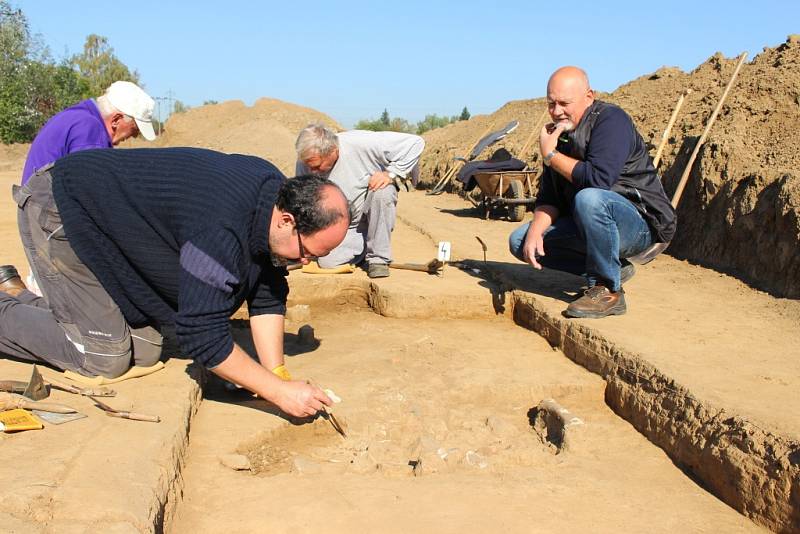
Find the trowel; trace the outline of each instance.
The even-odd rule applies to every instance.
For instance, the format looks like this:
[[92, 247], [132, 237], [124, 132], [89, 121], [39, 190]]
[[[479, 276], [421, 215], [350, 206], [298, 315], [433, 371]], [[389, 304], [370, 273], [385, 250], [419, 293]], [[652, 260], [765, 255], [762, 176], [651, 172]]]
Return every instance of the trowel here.
[[46, 385], [36, 365], [33, 365], [32, 374], [28, 382], [21, 381], [9, 380], [0, 381], [0, 391], [9, 393], [20, 394], [32, 400], [37, 401], [47, 398], [49, 395], [49, 389]]

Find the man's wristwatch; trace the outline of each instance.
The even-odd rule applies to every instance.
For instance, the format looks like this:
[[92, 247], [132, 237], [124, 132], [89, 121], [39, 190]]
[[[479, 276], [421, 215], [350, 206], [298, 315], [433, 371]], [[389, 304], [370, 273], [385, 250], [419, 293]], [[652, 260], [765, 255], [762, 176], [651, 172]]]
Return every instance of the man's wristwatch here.
[[543, 163], [545, 166], [549, 166], [552, 159], [557, 153], [557, 151], [556, 150], [552, 150], [547, 154], [543, 157]]

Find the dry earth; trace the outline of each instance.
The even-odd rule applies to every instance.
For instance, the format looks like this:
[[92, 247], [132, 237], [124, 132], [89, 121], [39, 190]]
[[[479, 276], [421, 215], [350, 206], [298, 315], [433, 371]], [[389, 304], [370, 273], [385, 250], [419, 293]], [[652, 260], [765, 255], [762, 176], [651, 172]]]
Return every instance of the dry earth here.
[[[172, 362], [169, 371], [120, 388], [127, 403], [169, 411], [166, 428], [144, 429], [116, 420], [91, 418], [40, 433], [0, 436], [0, 446], [17, 469], [2, 472], [11, 483], [0, 494], [0, 516], [16, 532], [157, 531], [166, 523], [174, 532], [225, 530], [233, 532], [319, 530], [556, 531], [751, 531], [759, 528], [724, 503], [777, 532], [800, 531], [800, 429], [798, 417], [800, 309], [798, 294], [798, 145], [800, 122], [797, 64], [800, 46], [793, 37], [784, 45], [766, 50], [746, 65], [692, 173], [681, 209], [681, 230], [668, 255], [643, 268], [630, 284], [629, 315], [601, 321], [564, 321], [559, 312], [580, 288], [580, 280], [552, 272], [534, 273], [508, 256], [504, 240], [514, 225], [503, 221], [483, 221], [457, 196], [404, 195], [396, 241], [399, 260], [421, 262], [432, 257], [436, 240], [452, 240], [455, 254], [479, 270], [471, 275], [450, 269], [443, 279], [398, 272], [379, 284], [371, 284], [362, 273], [338, 278], [292, 274], [293, 303], [309, 302], [318, 345], [302, 345], [297, 334], [304, 321], [289, 322], [287, 337], [290, 368], [297, 377], [313, 377], [345, 398], [337, 409], [352, 435], [344, 442], [322, 423], [294, 426], [259, 402], [211, 387], [193, 423], [188, 457], [184, 440], [196, 382], [187, 378], [183, 362]], [[198, 146], [267, 157], [291, 175], [295, 133], [310, 121], [335, 122], [317, 111], [264, 98], [250, 108], [236, 101], [193, 109], [170, 120], [167, 132], [154, 146]], [[673, 186], [733, 68], [734, 60], [715, 56], [689, 74], [669, 67], [624, 85], [605, 98], [625, 106], [651, 144], [656, 144], [680, 91], [693, 89], [675, 128], [661, 166], [668, 190]], [[519, 119], [522, 127], [504, 143], [513, 152], [519, 150], [543, 110], [543, 101], [513, 101], [494, 113], [428, 133], [423, 178], [433, 180], [490, 125]], [[555, 456], [553, 446], [530, 426], [529, 411], [544, 397], [555, 397], [584, 420], [571, 448]], [[12, 201], [0, 202], [0, 245], [4, 262], [23, 264]], [[0, 146], [0, 189], [18, 181], [27, 146]], [[236, 472], [220, 465], [221, 456], [232, 453], [246, 454], [254, 472]], [[23, 366], [0, 359], [1, 377], [20, 378]], [[57, 452], [66, 443], [66, 452], [53, 464], [25, 450]], [[111, 462], [92, 435], [118, 446]], [[483, 265], [475, 234], [489, 243], [489, 262]], [[115, 498], [107, 505], [89, 502], [110, 488]], [[717, 267], [750, 283], [691, 264], [681, 259]], [[536, 165], [535, 142], [525, 159]], [[169, 400], [173, 386], [186, 398]]]
[[300, 129], [313, 122], [320, 122], [341, 131], [339, 124], [325, 114], [312, 109], [274, 99], [261, 98], [252, 106], [246, 106], [242, 101], [230, 101], [190, 109], [186, 112], [172, 115], [165, 125], [165, 134], [152, 143], [138, 139], [126, 144], [126, 146], [146, 147], [151, 146], [195, 146], [230, 153], [238, 153], [255, 155], [269, 160], [287, 175], [294, 176], [295, 160], [294, 142]]
[[[800, 184], [800, 37], [791, 35], [784, 44], [765, 50], [744, 65], [694, 165], [680, 204], [678, 233], [669, 250], [669, 254], [739, 276], [751, 284], [780, 296], [800, 297]], [[731, 76], [737, 60], [717, 54], [688, 74], [670, 66], [632, 81], [599, 98], [619, 104], [631, 115], [645, 139], [656, 148], [680, 94], [687, 89], [693, 91], [686, 99], [668, 141], [660, 167], [667, 192], [671, 195], [708, 120]], [[517, 155], [546, 107], [543, 98], [510, 102], [492, 114], [426, 133], [427, 148], [423, 161], [423, 182], [433, 183], [453, 164], [453, 156], [463, 156], [489, 126], [498, 127], [514, 119], [521, 121], [519, 129], [499, 144]], [[540, 165], [536, 137], [522, 156], [533, 169]], [[544, 92], [545, 88], [534, 88], [535, 92]]]

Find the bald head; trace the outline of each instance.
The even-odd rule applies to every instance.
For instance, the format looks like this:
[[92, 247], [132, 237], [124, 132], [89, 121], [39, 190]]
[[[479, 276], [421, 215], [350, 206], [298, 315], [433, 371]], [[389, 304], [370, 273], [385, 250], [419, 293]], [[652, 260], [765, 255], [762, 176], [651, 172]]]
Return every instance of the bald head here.
[[580, 68], [573, 66], [566, 66], [558, 69], [550, 76], [547, 87], [547, 96], [548, 110], [554, 123], [566, 125], [565, 130], [571, 130], [575, 128], [582, 118], [586, 110], [594, 101], [594, 95], [589, 83], [588, 75]]

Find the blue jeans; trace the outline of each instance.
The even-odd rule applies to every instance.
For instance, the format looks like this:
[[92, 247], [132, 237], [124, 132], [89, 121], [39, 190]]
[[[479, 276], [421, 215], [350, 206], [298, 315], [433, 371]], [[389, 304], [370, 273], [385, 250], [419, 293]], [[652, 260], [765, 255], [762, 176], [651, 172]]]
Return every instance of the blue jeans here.
[[[586, 276], [590, 288], [599, 281], [613, 291], [620, 290], [620, 269], [624, 258], [635, 256], [649, 247], [653, 241], [649, 226], [632, 203], [617, 193], [605, 189], [587, 188], [576, 193], [572, 217], [562, 215], [543, 233], [543, 240], [545, 255], [538, 258], [539, 263], [548, 268]], [[531, 223], [526, 223], [513, 232], [509, 238], [510, 252], [524, 262], [523, 247]]]

